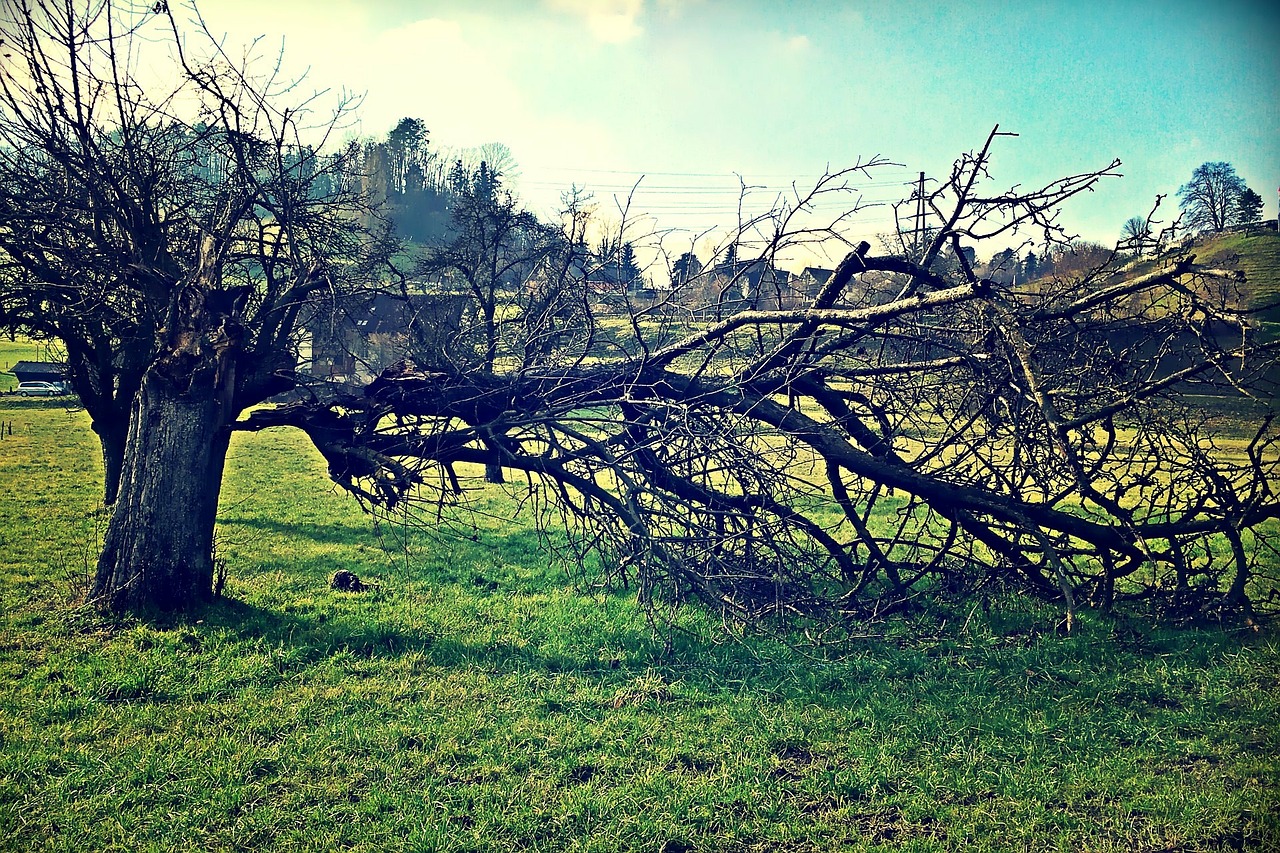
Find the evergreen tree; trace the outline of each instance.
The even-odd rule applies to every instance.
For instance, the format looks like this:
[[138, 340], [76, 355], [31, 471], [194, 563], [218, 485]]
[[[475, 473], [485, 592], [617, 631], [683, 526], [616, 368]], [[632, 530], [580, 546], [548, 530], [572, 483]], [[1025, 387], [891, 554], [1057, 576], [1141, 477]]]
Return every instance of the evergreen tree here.
[[428, 130], [421, 119], [407, 117], [400, 120], [396, 126], [388, 134], [386, 142], [388, 163], [387, 162], [389, 188], [396, 194], [405, 195], [421, 188], [422, 162], [425, 156], [428, 139]]
[[630, 241], [622, 243], [619, 255], [619, 267], [622, 280], [629, 290], [638, 287], [641, 280], [641, 271], [636, 261], [634, 247]]
[[685, 252], [678, 257], [672, 267], [672, 284], [678, 286], [686, 283], [701, 273], [702, 269], [702, 264], [693, 252]]
[[624, 272], [628, 273], [632, 277], [638, 275], [640, 271], [636, 263], [634, 246], [632, 242], [628, 241], [623, 243], [620, 250], [620, 266]]
[[462, 160], [458, 158], [450, 169], [446, 182], [447, 190], [456, 198], [460, 198], [470, 194], [472, 190], [470, 176]]
[[1234, 221], [1238, 224], [1250, 224], [1260, 221], [1262, 217], [1263, 200], [1259, 194], [1246, 186], [1238, 201]]
[[724, 265], [735, 272], [738, 264], [738, 247], [736, 243], [732, 243], [726, 249], [724, 261]]
[[1028, 281], [1034, 279], [1039, 275], [1039, 261], [1034, 251], [1029, 251], [1023, 261], [1022, 265], [1021, 280]]
[[486, 161], [482, 161], [476, 170], [473, 180], [473, 192], [478, 202], [489, 203], [495, 200], [500, 184], [500, 176], [489, 167]]

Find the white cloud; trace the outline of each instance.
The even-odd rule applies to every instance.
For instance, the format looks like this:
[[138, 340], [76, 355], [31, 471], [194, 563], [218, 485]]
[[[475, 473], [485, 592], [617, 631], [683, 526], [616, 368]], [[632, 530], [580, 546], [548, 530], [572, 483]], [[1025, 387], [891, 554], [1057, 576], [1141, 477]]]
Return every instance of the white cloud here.
[[787, 49], [792, 52], [799, 53], [807, 51], [810, 47], [811, 43], [808, 37], [804, 35], [796, 35], [787, 39], [785, 44]]
[[544, 0], [545, 6], [553, 11], [581, 17], [596, 40], [607, 43], [622, 43], [638, 37], [645, 31], [638, 21], [644, 10], [644, 0]]

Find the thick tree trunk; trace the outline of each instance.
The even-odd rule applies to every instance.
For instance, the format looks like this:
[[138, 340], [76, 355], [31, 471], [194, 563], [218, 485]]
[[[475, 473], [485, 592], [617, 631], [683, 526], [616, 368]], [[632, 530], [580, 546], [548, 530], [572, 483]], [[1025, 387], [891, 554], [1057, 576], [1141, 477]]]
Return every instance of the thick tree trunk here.
[[213, 534], [221, 482], [230, 433], [228, 415], [217, 394], [190, 394], [193, 389], [179, 390], [165, 377], [154, 372], [147, 377], [134, 403], [120, 484], [92, 588], [91, 598], [101, 608], [115, 612], [168, 611], [184, 609], [210, 600], [213, 590]]

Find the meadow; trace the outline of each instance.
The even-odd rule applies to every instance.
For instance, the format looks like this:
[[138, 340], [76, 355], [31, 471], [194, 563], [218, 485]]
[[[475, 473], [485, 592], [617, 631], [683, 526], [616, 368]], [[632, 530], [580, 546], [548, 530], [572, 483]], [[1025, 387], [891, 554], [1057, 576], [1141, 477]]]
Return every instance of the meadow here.
[[[1083, 613], [1073, 634], [1056, 634], [1059, 609], [1010, 596], [991, 600], [989, 612], [971, 603], [940, 601], [897, 621], [869, 624], [841, 657], [738, 633], [693, 610], [679, 612], [670, 627], [651, 626], [631, 595], [585, 592], [545, 556], [532, 527], [497, 486], [476, 496], [480, 512], [455, 531], [405, 530], [386, 518], [375, 523], [327, 481], [320, 456], [295, 432], [269, 431], [235, 437], [222, 496], [218, 555], [228, 568], [222, 598], [201, 612], [172, 622], [106, 620], [79, 604], [103, 524], [99, 454], [85, 414], [52, 401], [0, 396], [0, 420], [13, 426], [0, 448], [0, 850], [120, 850], [727, 851], [1016, 850], [1163, 851], [1280, 850], [1280, 644], [1272, 631], [1162, 628], [1136, 618]], [[328, 580], [339, 568], [354, 571], [370, 588], [356, 594], [332, 590]]]

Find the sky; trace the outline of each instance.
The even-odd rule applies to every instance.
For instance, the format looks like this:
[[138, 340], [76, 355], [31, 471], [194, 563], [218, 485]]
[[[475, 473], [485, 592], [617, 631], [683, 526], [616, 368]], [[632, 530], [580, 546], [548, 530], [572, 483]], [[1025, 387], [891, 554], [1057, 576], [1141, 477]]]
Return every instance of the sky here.
[[[895, 164], [875, 171], [874, 183], [858, 182], [864, 203], [891, 202], [907, 195], [917, 175], [944, 176], [957, 156], [980, 147], [993, 126], [1019, 135], [997, 140], [991, 174], [1002, 190], [1102, 168], [1118, 157], [1123, 178], [1110, 180], [1063, 210], [1062, 223], [1083, 238], [1114, 244], [1128, 217], [1146, 214], [1163, 193], [1162, 221], [1176, 216], [1177, 191], [1201, 162], [1227, 160], [1265, 201], [1264, 217], [1275, 218], [1280, 174], [1280, 20], [1267, 3], [1239, 0], [1142, 2], [1078, 0], [1068, 2], [764, 0], [201, 0], [200, 9], [211, 31], [233, 47], [260, 36], [259, 49], [272, 56], [283, 46], [287, 69], [306, 74], [304, 88], [362, 94], [358, 134], [383, 137], [402, 116], [422, 118], [438, 147], [505, 143], [519, 166], [512, 185], [530, 209], [549, 215], [570, 185], [591, 191], [602, 213], [615, 216], [630, 193], [630, 211], [677, 233], [692, 235], [736, 222], [740, 185], [755, 187], [747, 196], [748, 214], [794, 186], [805, 187], [823, 173], [881, 157]], [[853, 231], [870, 236], [892, 228], [892, 211], [883, 205], [860, 212]], [[983, 257], [1003, 246], [984, 246]]]

